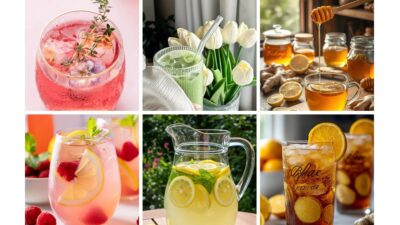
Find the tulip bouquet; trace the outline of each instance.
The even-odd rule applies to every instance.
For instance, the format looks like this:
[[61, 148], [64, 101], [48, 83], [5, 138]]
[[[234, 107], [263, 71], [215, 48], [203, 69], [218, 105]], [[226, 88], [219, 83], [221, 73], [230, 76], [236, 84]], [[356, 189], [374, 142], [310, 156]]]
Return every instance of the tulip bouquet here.
[[[206, 44], [206, 48], [203, 53], [206, 68], [204, 70], [206, 89], [204, 97], [205, 106], [212, 107], [227, 105], [237, 99], [241, 87], [248, 86], [257, 84], [253, 69], [249, 63], [240, 59], [240, 55], [243, 48], [250, 48], [254, 46], [257, 40], [257, 36], [258, 32], [253, 28], [249, 28], [245, 23], [241, 23], [239, 27], [235, 21], [228, 21], [222, 29], [218, 27]], [[168, 39], [169, 46], [188, 46], [192, 48], [197, 49], [201, 39], [211, 27], [214, 21], [207, 21], [204, 25], [199, 27], [195, 33], [193, 33], [182, 28], [177, 28], [178, 38], [172, 37]], [[238, 49], [235, 56], [230, 46], [238, 44]]]

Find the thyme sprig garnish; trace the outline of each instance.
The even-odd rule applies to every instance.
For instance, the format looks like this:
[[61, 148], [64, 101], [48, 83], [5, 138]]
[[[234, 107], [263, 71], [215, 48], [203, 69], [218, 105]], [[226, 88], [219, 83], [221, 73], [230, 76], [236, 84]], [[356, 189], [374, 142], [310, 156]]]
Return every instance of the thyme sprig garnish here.
[[[89, 56], [93, 57], [97, 57], [97, 53], [96, 48], [99, 43], [109, 43], [110, 41], [109, 37], [111, 36], [113, 31], [115, 30], [108, 22], [107, 14], [110, 12], [111, 6], [109, 6], [109, 0], [93, 0], [93, 4], [94, 3], [98, 4], [98, 15], [94, 16], [93, 20], [91, 21], [90, 30], [83, 34], [82, 40], [76, 44], [75, 51], [74, 55], [60, 64], [64, 66], [68, 67], [77, 61], [78, 62], [86, 61]], [[87, 46], [87, 43], [91, 43], [91, 46]]]

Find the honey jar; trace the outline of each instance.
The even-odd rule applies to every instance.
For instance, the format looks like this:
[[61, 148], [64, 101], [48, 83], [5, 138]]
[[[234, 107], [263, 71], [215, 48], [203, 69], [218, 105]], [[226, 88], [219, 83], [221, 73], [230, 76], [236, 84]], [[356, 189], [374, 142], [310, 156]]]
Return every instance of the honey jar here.
[[348, 73], [354, 80], [359, 81], [366, 77], [374, 78], [374, 37], [358, 36], [354, 36], [351, 40], [351, 48], [347, 58], [348, 64]]
[[312, 34], [304, 33], [298, 33], [300, 34], [296, 34], [294, 40], [293, 45], [293, 49], [294, 55], [299, 54], [301, 54], [307, 57], [308, 58], [310, 63], [312, 63], [314, 60], [315, 54], [315, 50], [313, 42], [313, 36]]
[[347, 63], [347, 59], [348, 49], [346, 43], [346, 34], [344, 33], [332, 32], [326, 34], [323, 49], [323, 55], [326, 65], [329, 66], [337, 68], [343, 68]]
[[281, 64], [285, 66], [289, 65], [293, 54], [292, 50], [291, 39], [291, 32], [287, 30], [281, 29], [281, 25], [275, 24], [277, 25], [272, 25], [274, 29], [263, 32], [264, 37], [263, 52], [264, 60], [265, 64], [269, 65], [276, 64]]

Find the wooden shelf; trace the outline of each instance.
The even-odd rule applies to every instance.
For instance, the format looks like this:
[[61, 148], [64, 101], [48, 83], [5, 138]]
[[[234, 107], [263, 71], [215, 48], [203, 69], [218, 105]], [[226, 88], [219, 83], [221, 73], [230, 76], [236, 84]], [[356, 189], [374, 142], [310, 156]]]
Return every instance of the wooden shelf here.
[[374, 13], [367, 11], [363, 9], [347, 9], [340, 11], [335, 14], [339, 15], [354, 18], [365, 20], [374, 21]]

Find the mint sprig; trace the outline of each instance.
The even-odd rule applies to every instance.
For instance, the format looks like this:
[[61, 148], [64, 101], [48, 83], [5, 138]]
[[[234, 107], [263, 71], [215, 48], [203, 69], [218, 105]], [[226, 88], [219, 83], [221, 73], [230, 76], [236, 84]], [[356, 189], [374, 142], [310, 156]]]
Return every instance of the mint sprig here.
[[34, 137], [29, 133], [25, 133], [25, 150], [28, 154], [28, 155], [25, 159], [25, 163], [30, 167], [34, 169], [37, 169], [39, 163], [49, 158], [50, 154], [49, 152], [44, 152], [38, 155], [34, 155], [34, 154], [36, 151], [36, 141]]
[[36, 141], [32, 135], [30, 133], [26, 132], [25, 135], [25, 151], [31, 154], [35, 152], [36, 148]]
[[201, 185], [211, 194], [212, 191], [217, 179], [216, 176], [203, 169], [199, 169], [199, 174], [198, 176], [184, 173], [173, 169], [169, 178], [170, 183], [173, 179], [174, 179], [179, 176], [186, 176], [190, 178], [195, 184], [199, 184]]
[[90, 137], [92, 138], [96, 136], [101, 133], [101, 129], [98, 129], [97, 127], [97, 123], [95, 118], [91, 117], [90, 117], [87, 122], [87, 130]]
[[137, 121], [138, 116], [136, 115], [126, 115], [125, 118], [121, 119], [119, 123], [120, 123], [120, 126], [127, 127], [131, 127], [136, 126], [134, 125], [138, 122]]

